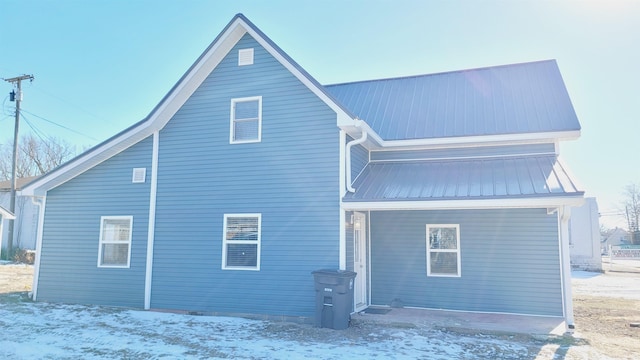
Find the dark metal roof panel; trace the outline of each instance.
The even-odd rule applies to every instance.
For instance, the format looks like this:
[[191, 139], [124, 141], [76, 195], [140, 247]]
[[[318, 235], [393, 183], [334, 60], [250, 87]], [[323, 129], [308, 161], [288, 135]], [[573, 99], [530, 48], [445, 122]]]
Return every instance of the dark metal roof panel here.
[[489, 199], [579, 195], [583, 195], [555, 155], [531, 156], [454, 160], [435, 160], [407, 162], [376, 162], [368, 164], [354, 183], [355, 193], [349, 193], [344, 197], [344, 201], [389, 201], [456, 200]]
[[332, 95], [360, 118], [366, 121], [384, 140], [396, 140], [543, 132], [568, 131], [579, 130], [580, 126], [557, 65], [554, 60], [543, 61], [409, 77], [376, 80], [324, 86]]

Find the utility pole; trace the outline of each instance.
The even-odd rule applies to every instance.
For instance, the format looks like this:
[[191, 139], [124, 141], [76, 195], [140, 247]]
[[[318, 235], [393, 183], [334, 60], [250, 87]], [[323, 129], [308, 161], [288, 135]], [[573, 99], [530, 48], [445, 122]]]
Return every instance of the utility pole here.
[[[26, 75], [24, 75], [3, 80], [16, 85], [17, 89], [17, 93], [12, 90], [11, 97], [11, 101], [15, 100], [16, 104], [13, 147], [12, 168], [11, 190], [10, 207], [10, 211], [15, 214], [17, 179], [18, 149], [19, 120], [20, 118], [20, 104], [22, 100], [22, 95], [21, 84], [23, 80], [28, 80], [32, 81], [34, 79], [33, 75]], [[15, 220], [9, 220], [8, 229], [8, 234], [7, 255], [9, 259], [13, 256], [13, 249], [14, 227]]]

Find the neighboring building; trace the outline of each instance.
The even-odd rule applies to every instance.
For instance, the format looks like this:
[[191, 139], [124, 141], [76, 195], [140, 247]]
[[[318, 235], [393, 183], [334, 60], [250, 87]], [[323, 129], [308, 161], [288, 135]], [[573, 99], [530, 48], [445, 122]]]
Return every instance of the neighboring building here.
[[607, 232], [607, 234], [601, 237], [601, 242], [600, 247], [603, 254], [608, 254], [609, 246], [628, 245], [632, 244], [631, 239], [631, 233], [624, 229], [616, 227]]
[[[17, 196], [16, 199], [14, 227], [14, 234], [13, 249], [25, 249], [34, 250], [36, 246], [38, 212], [38, 208], [31, 200], [31, 198], [21, 196]], [[0, 205], [9, 210], [11, 199], [11, 182], [9, 181], [0, 181]], [[4, 251], [8, 243], [8, 226], [5, 226], [0, 238], [2, 246], [2, 251]], [[37, 176], [17, 179], [17, 190], [19, 190], [26, 184], [31, 181], [35, 180]]]
[[[15, 219], [15, 216], [8, 210], [1, 206], [0, 207], [0, 235], [4, 234], [3, 233], [4, 226], [5, 220], [11, 220]], [[2, 249], [2, 237], [0, 237], [0, 249]], [[0, 250], [0, 255], [2, 255], [2, 253]]]
[[37, 197], [46, 209], [40, 219], [42, 235], [38, 242], [34, 286], [34, 300], [85, 303], [218, 314], [254, 314], [281, 319], [304, 320], [314, 317], [316, 299], [311, 271], [326, 268], [356, 270], [354, 311], [360, 311], [371, 305], [402, 304], [409, 307], [558, 316], [573, 324], [569, 254], [569, 208], [583, 204], [583, 191], [577, 188], [558, 159], [559, 141], [579, 138], [580, 126], [555, 60], [418, 76], [322, 86], [248, 20], [239, 13], [145, 119], [25, 187], [22, 194]]
[[602, 271], [602, 254], [600, 238], [599, 213], [597, 203], [595, 198], [586, 198], [586, 203], [582, 206], [571, 209], [570, 232], [570, 245], [571, 263], [573, 268], [591, 271]]

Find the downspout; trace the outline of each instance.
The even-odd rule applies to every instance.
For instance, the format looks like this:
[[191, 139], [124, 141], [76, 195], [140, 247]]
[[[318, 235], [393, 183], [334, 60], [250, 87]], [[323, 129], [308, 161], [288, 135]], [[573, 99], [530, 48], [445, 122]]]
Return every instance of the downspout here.
[[32, 289], [32, 300], [35, 301], [37, 300], [37, 295], [39, 279], [39, 273], [41, 257], [42, 247], [43, 230], [44, 222], [44, 216], [46, 200], [46, 196], [40, 197], [35, 196], [30, 198], [34, 205], [38, 206], [38, 220], [36, 240], [36, 244], [34, 264], [34, 271]]
[[571, 286], [571, 271], [569, 247], [569, 223], [571, 212], [571, 208], [568, 206], [561, 206], [558, 210], [560, 237], [561, 265], [561, 280], [563, 291], [563, 295], [564, 313], [566, 325], [570, 332], [575, 328], [574, 321], [573, 304]]
[[364, 121], [359, 119], [356, 119], [355, 127], [361, 129], [361, 137], [353, 140], [347, 143], [345, 153], [346, 151], [346, 188], [348, 192], [354, 193], [355, 189], [352, 185], [351, 162], [351, 148], [355, 145], [364, 143], [367, 139], [368, 133], [361, 127]]
[[343, 197], [345, 194], [346, 184], [345, 186], [346, 178], [345, 174], [346, 168], [346, 157], [345, 153], [346, 143], [346, 135], [345, 131], [341, 129], [339, 135], [339, 165], [340, 163], [339, 172], [339, 184], [338, 191], [340, 207], [339, 214], [340, 221], [339, 222], [339, 270], [346, 270], [346, 226], [345, 222], [346, 218], [346, 212], [343, 206]]

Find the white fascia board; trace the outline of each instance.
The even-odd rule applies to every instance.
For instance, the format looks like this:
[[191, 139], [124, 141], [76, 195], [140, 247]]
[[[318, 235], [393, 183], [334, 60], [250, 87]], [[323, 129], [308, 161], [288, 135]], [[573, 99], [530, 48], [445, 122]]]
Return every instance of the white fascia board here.
[[163, 128], [226, 55], [242, 36], [246, 33], [245, 24], [238, 18], [199, 59], [156, 108], [152, 112], [145, 121], [125, 132], [112, 138], [98, 147], [73, 160], [25, 187], [21, 190], [21, 195], [28, 196], [43, 196], [47, 191], [64, 183], [93, 167], [119, 153]]
[[148, 119], [154, 124], [153, 131], [162, 129], [166, 124], [192, 95], [195, 91], [242, 37], [246, 32], [246, 25], [238, 18], [220, 37], [217, 42], [211, 45], [179, 83], [175, 87], [167, 97], [153, 112]]
[[[337, 120], [338, 122], [338, 126], [347, 126], [353, 124], [355, 119], [349, 114], [333, 99], [329, 96], [295, 66], [290, 62], [265, 39], [252, 28], [245, 24], [246, 31], [264, 48], [300, 81], [311, 91], [334, 111], [338, 114]], [[241, 19], [237, 19], [240, 21], [244, 24]]]
[[96, 166], [106, 160], [143, 140], [152, 134], [149, 130], [149, 124], [145, 122], [126, 132], [119, 135], [63, 165], [21, 189], [20, 196], [44, 196], [47, 191], [64, 183], [74, 178], [89, 169]]
[[[15, 215], [13, 214], [9, 211], [0, 206], [0, 221], [4, 219], [5, 220], [11, 220], [15, 219]], [[1, 236], [1, 232], [0, 234]]]
[[560, 197], [507, 199], [460, 200], [409, 201], [392, 201], [370, 202], [342, 202], [342, 207], [346, 210], [360, 211], [377, 210], [442, 210], [465, 209], [493, 209], [516, 208], [555, 208], [563, 206], [567, 206], [580, 207], [584, 202], [583, 196], [571, 196], [569, 197]]
[[562, 140], [574, 140], [580, 137], [580, 130], [570, 131], [526, 133], [454, 137], [419, 139], [396, 140], [383, 140], [365, 121], [358, 129], [353, 122], [349, 124], [344, 124], [341, 128], [348, 134], [353, 137], [357, 137], [362, 130], [367, 131], [369, 139], [364, 145], [370, 150], [416, 150], [439, 149], [467, 147], [492, 146], [497, 145], [511, 145], [541, 143], [551, 143], [556, 144]]
[[574, 131], [547, 132], [535, 133], [528, 133], [489, 135], [424, 139], [398, 140], [382, 140], [380, 146], [386, 150], [389, 149], [426, 149], [481, 146], [521, 144], [530, 143], [554, 143], [560, 140], [573, 140], [579, 138], [580, 130]]

